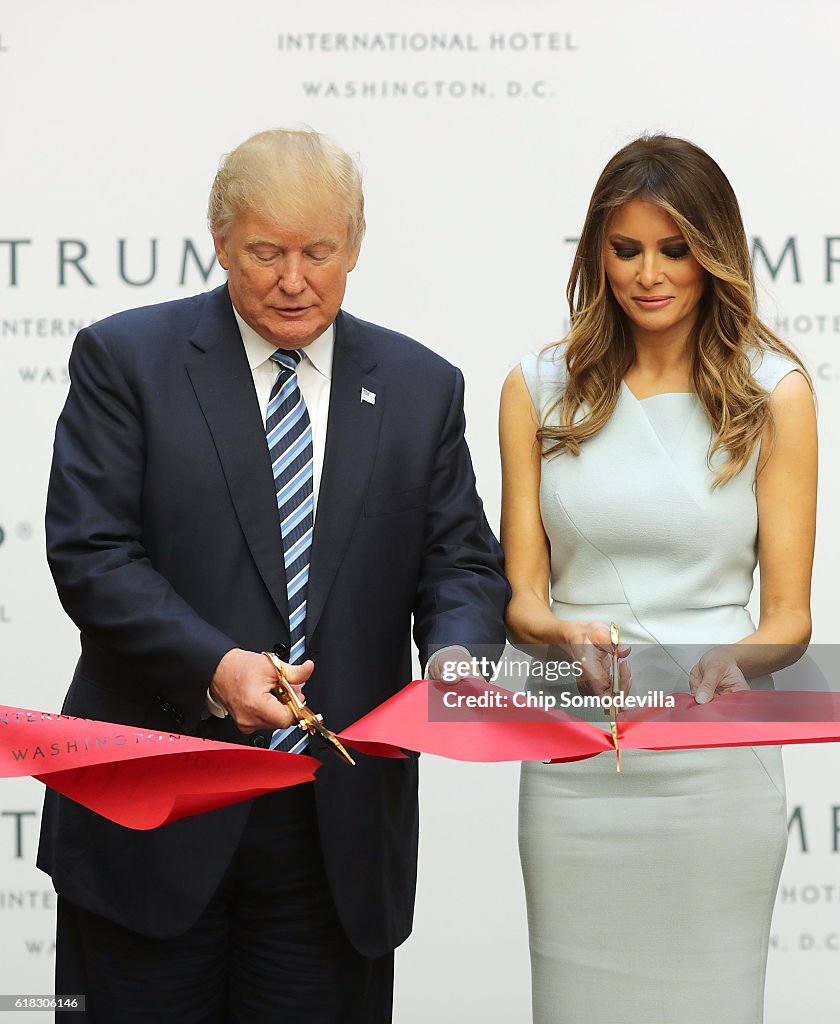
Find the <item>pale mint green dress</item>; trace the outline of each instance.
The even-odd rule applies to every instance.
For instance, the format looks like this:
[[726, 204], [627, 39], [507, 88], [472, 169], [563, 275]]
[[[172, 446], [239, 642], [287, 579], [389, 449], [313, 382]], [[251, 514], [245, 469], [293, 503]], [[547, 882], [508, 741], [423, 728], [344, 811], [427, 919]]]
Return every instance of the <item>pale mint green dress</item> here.
[[[771, 915], [786, 845], [784, 781], [779, 748], [747, 748], [663, 752], [625, 751], [619, 776], [612, 753], [570, 764], [523, 763], [520, 794], [520, 849], [528, 909], [535, 1024], [759, 1024], [763, 1017], [763, 990]], [[745, 471], [715, 491], [707, 461], [711, 429], [695, 394], [664, 394], [638, 401], [624, 385], [608, 425], [582, 446], [580, 457], [567, 454], [542, 460], [540, 507], [551, 550], [551, 609], [558, 618], [617, 623], [633, 648], [633, 689], [687, 690], [687, 672], [704, 647], [738, 640], [755, 629], [746, 607], [753, 585], [758, 527], [754, 485], [757, 451]], [[566, 375], [561, 349], [522, 360], [525, 380], [540, 419], [560, 394]], [[796, 364], [769, 352], [753, 361], [755, 378], [770, 392]], [[672, 655], [658, 645], [697, 645]]]

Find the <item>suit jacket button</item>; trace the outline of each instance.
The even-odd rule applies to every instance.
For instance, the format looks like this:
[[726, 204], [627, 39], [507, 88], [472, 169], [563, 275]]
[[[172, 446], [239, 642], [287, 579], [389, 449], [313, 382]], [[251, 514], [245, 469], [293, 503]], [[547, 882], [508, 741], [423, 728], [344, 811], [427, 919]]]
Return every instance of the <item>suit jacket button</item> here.
[[275, 655], [282, 660], [287, 661], [289, 656], [289, 648], [281, 643], [276, 643], [272, 650]]
[[265, 747], [269, 744], [267, 739], [264, 735], [257, 733], [259, 734], [254, 735], [251, 741], [252, 745], [256, 747]]

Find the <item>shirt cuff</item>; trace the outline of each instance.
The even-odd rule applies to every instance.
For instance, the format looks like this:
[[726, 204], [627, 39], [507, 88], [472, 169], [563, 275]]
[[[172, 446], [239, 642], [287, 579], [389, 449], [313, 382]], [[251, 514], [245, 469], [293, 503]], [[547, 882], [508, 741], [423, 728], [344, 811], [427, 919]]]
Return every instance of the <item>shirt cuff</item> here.
[[211, 716], [218, 718], [223, 718], [228, 717], [228, 711], [217, 701], [213, 698], [208, 687], [206, 695], [206, 706]]

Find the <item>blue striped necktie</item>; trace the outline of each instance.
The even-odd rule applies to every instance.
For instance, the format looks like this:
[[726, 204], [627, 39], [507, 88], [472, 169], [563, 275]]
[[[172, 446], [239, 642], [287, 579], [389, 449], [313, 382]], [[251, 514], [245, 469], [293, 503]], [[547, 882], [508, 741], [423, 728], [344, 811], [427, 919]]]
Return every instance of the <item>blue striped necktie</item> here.
[[[304, 356], [300, 351], [279, 349], [270, 357], [280, 368], [269, 398], [266, 422], [266, 433], [275, 484], [286, 574], [290, 632], [289, 664], [298, 664], [303, 658], [305, 646], [306, 605], [314, 516], [312, 428], [306, 405], [298, 383], [297, 367]], [[308, 736], [296, 726], [274, 731], [270, 745], [272, 749], [299, 752], [308, 745]]]

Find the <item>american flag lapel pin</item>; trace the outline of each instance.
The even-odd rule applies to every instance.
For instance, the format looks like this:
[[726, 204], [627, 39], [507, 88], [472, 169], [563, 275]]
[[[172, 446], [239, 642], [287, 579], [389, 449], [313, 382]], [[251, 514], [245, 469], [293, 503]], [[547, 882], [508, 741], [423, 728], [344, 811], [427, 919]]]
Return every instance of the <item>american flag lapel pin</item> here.
[[366, 388], [361, 387], [360, 402], [375, 405], [376, 399], [376, 394]]

